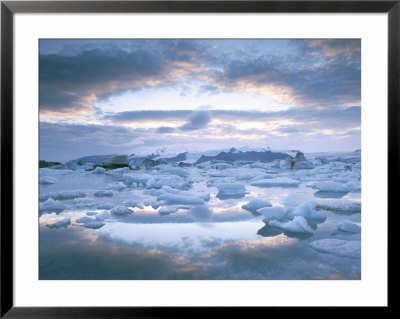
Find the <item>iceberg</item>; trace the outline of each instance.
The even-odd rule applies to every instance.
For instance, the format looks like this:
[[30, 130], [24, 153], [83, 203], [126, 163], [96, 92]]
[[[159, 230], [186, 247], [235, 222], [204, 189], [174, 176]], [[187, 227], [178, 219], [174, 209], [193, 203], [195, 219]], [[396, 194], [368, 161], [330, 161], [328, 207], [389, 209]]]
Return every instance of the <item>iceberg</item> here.
[[352, 241], [337, 239], [323, 239], [310, 242], [308, 245], [317, 251], [323, 253], [330, 253], [341, 256], [345, 257], [354, 258], [361, 258], [361, 241]]
[[90, 173], [95, 174], [104, 174], [106, 171], [106, 169], [102, 167], [97, 167]]
[[269, 201], [264, 199], [258, 198], [252, 200], [246, 204], [243, 205], [242, 208], [248, 211], [253, 212], [257, 212], [258, 209], [266, 207], [271, 207], [272, 205]]
[[257, 213], [264, 215], [264, 217], [263, 221], [266, 223], [274, 219], [275, 220], [281, 220], [286, 217], [287, 211], [285, 208], [281, 207], [265, 207], [263, 208], [257, 209]]
[[292, 233], [300, 233], [311, 234], [314, 232], [308, 224], [306, 219], [301, 216], [295, 216], [292, 221], [284, 222], [283, 223], [275, 219], [271, 220], [269, 223], [270, 226], [273, 226]]
[[62, 212], [63, 210], [67, 209], [67, 206], [59, 202], [52, 199], [53, 198], [48, 198], [44, 203], [40, 204], [39, 208], [40, 212], [53, 212], [57, 214]]
[[194, 205], [203, 205], [205, 201], [201, 198], [189, 195], [185, 195], [166, 193], [168, 194], [163, 194], [158, 197], [157, 200], [162, 202], [167, 205], [172, 204]]
[[335, 192], [344, 193], [349, 191], [349, 189], [347, 187], [340, 183], [338, 182], [326, 181], [324, 182], [317, 182], [315, 185], [315, 186], [319, 191], [324, 192]]
[[43, 176], [45, 177], [40, 177], [39, 182], [40, 184], [45, 185], [56, 184], [57, 182], [58, 181], [54, 178], [50, 176]]
[[337, 230], [342, 232], [353, 233], [359, 233], [361, 232], [361, 228], [356, 224], [347, 221], [337, 222]]
[[243, 195], [247, 193], [246, 188], [245, 190], [245, 185], [240, 183], [219, 183], [221, 184], [217, 184], [216, 186], [219, 192], [219, 194], [224, 195]]
[[83, 198], [87, 196], [87, 195], [85, 192], [77, 191], [74, 192], [54, 192], [46, 194], [40, 195], [39, 198], [40, 201], [45, 201], [49, 199], [50, 198], [54, 200], [65, 200], [79, 198]]

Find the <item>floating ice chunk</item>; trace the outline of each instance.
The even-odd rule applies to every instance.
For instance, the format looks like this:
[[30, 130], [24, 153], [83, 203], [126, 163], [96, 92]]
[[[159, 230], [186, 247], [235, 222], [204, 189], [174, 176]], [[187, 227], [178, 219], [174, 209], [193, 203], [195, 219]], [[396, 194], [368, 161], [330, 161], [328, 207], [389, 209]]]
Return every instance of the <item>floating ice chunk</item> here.
[[163, 185], [160, 190], [161, 193], [158, 195], [161, 195], [163, 193], [171, 193], [176, 194], [180, 192], [180, 190], [173, 188], [169, 186]]
[[113, 192], [112, 191], [108, 191], [103, 190], [99, 191], [96, 191], [94, 194], [94, 196], [99, 197], [111, 197], [113, 196]]
[[169, 186], [173, 188], [180, 189], [188, 189], [190, 186], [190, 182], [186, 179], [179, 176], [173, 175], [169, 175], [171, 176], [163, 176], [153, 177], [149, 179], [146, 183], [146, 187], [149, 188], [154, 188], [159, 189], [163, 187], [164, 186]]
[[207, 222], [211, 220], [212, 218], [212, 211], [207, 207], [203, 205], [199, 206], [197, 206], [192, 208], [189, 212], [189, 215], [194, 221], [199, 222]]
[[107, 170], [102, 167], [97, 167], [91, 172], [94, 174], [104, 174], [106, 171]]
[[39, 168], [39, 171], [40, 175], [63, 175], [72, 174], [73, 172], [72, 170], [62, 169], [44, 168]]
[[361, 183], [358, 181], [351, 181], [347, 183], [346, 182], [345, 187], [346, 187], [352, 191], [361, 191]]
[[346, 221], [342, 221], [337, 223], [337, 230], [340, 231], [350, 233], [360, 233], [361, 231], [361, 229], [357, 224]]
[[349, 214], [360, 213], [361, 211], [361, 203], [359, 202], [347, 201], [349, 200], [333, 201], [326, 200], [322, 202], [319, 202], [317, 208], [320, 209], [331, 211], [335, 213], [344, 214]]
[[204, 200], [201, 198], [189, 195], [172, 194], [168, 193], [169, 194], [164, 194], [160, 195], [157, 199], [159, 201], [163, 201], [164, 204], [177, 204], [196, 205], [200, 205], [204, 204]]
[[114, 206], [113, 204], [109, 203], [104, 203], [99, 205], [98, 204], [97, 209], [103, 209], [108, 210], [113, 208]]
[[40, 176], [39, 183], [43, 185], [56, 184], [57, 182], [58, 181], [54, 178], [50, 176], [43, 176], [45, 177], [41, 177]]
[[124, 167], [120, 168], [109, 170], [105, 172], [107, 175], [111, 175], [115, 176], [119, 175], [122, 176], [127, 173], [129, 172], [129, 167]]
[[308, 224], [306, 219], [301, 216], [295, 216], [292, 221], [284, 222], [283, 223], [279, 221], [274, 219], [274, 220], [269, 221], [269, 225], [280, 228], [286, 231], [293, 233], [299, 233], [312, 234], [313, 230], [311, 228]]
[[185, 169], [174, 167], [169, 168], [163, 169], [159, 172], [163, 174], [176, 175], [182, 177], [186, 177], [190, 174]]
[[83, 217], [78, 219], [77, 218], [76, 223], [84, 223], [96, 220], [93, 218], [87, 217]]
[[320, 252], [325, 253], [330, 253], [341, 256], [345, 257], [356, 258], [361, 258], [361, 241], [352, 241], [336, 239], [320, 239], [322, 240], [317, 240], [309, 243], [310, 247]]
[[132, 210], [125, 206], [120, 205], [116, 205], [111, 211], [112, 214], [122, 216], [130, 214], [133, 212]]
[[315, 186], [319, 191], [326, 192], [348, 192], [349, 190], [347, 187], [340, 183], [338, 182], [326, 181], [324, 182], [317, 182], [315, 185]]
[[86, 222], [82, 224], [82, 226], [87, 228], [98, 229], [104, 226], [106, 224], [101, 221], [97, 220], [93, 220], [93, 221]]
[[117, 182], [119, 183], [115, 183], [108, 186], [107, 187], [108, 190], [112, 190], [121, 191], [125, 189], [126, 189], [126, 185], [121, 182]]
[[173, 205], [174, 206], [163, 207], [158, 210], [158, 213], [161, 215], [166, 215], [177, 212], [180, 208], [181, 207], [177, 206]]
[[297, 205], [296, 195], [294, 194], [289, 194], [285, 199], [283, 203], [285, 207], [285, 208], [290, 209], [295, 208]]
[[257, 180], [250, 183], [250, 185], [254, 186], [263, 187], [295, 187], [299, 185], [301, 181], [290, 179], [291, 178], [286, 178], [280, 177], [282, 178], [271, 179], [267, 179]]
[[40, 195], [39, 199], [40, 201], [44, 201], [50, 198], [51, 198], [54, 200], [65, 200], [78, 198], [82, 198], [86, 197], [87, 194], [84, 192], [78, 191], [74, 191], [76, 192], [54, 192], [46, 194]]
[[275, 159], [272, 166], [274, 168], [280, 168], [281, 167], [280, 162], [280, 160], [279, 159]]
[[263, 208], [257, 209], [257, 213], [264, 215], [264, 217], [263, 221], [267, 223], [272, 220], [281, 220], [286, 217], [287, 211], [285, 208], [281, 207], [265, 207]]
[[52, 224], [47, 224], [46, 226], [50, 228], [55, 228], [66, 227], [71, 224], [71, 220], [70, 218], [66, 218], [61, 220], [60, 220]]
[[246, 194], [247, 192], [245, 188], [245, 185], [240, 183], [219, 183], [221, 184], [217, 184], [216, 186], [219, 192], [219, 194], [224, 195], [239, 195]]
[[52, 199], [53, 198], [48, 198], [44, 203], [40, 204], [39, 210], [41, 211], [39, 212], [53, 212], [57, 214], [61, 212], [67, 208], [67, 206], [59, 202]]
[[307, 219], [311, 217], [316, 209], [318, 203], [312, 200], [310, 201], [308, 201], [294, 208], [292, 212], [291, 211], [290, 216], [301, 216]]
[[242, 208], [251, 212], [257, 212], [257, 210], [261, 208], [268, 207], [272, 206], [270, 202], [268, 200], [260, 198], [257, 198], [252, 200], [246, 204], [243, 205]]
[[123, 176], [124, 180], [127, 185], [133, 186], [133, 184], [142, 185], [146, 185], [147, 181], [149, 180], [151, 176], [147, 174], [124, 174]]

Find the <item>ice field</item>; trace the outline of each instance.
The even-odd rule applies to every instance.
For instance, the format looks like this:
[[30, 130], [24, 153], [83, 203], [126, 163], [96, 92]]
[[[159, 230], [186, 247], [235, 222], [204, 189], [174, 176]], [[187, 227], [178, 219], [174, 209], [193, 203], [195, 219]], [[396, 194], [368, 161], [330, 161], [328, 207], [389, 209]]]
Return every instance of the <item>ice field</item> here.
[[108, 169], [88, 163], [39, 168], [40, 279], [186, 279], [277, 279], [282, 280], [305, 279], [361, 279], [361, 152], [348, 153], [303, 154], [292, 168], [288, 160], [278, 159], [267, 161], [211, 159], [187, 156], [186, 161], [153, 161], [150, 166], [143, 161], [131, 160], [128, 167]]

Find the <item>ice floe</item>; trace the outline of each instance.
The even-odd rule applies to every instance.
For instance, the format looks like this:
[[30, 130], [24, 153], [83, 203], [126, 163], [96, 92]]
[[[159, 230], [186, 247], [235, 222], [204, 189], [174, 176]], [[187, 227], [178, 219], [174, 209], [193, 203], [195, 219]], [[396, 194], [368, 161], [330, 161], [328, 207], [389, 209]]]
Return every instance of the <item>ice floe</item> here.
[[349, 190], [347, 187], [340, 183], [338, 182], [326, 181], [324, 182], [317, 182], [315, 185], [315, 186], [319, 191], [324, 192], [348, 192]]
[[359, 233], [361, 232], [361, 228], [356, 224], [348, 221], [342, 221], [337, 223], [337, 230], [342, 232], [351, 233]]
[[53, 212], [57, 214], [68, 208], [68, 206], [67, 206], [62, 203], [51, 198], [48, 198], [45, 202], [40, 204], [39, 209], [41, 213], [47, 212], [48, 213], [49, 213]]
[[162, 200], [163, 204], [172, 205], [177, 204], [196, 205], [200, 205], [204, 204], [204, 200], [201, 198], [189, 195], [184, 195], [167, 193], [161, 195], [156, 199], [161, 202]]
[[260, 198], [255, 198], [246, 204], [242, 205], [242, 208], [248, 211], [253, 212], [257, 212], [257, 210], [261, 208], [273, 206], [272, 205], [268, 200]]
[[283, 207], [265, 207], [257, 210], [257, 213], [264, 215], [264, 217], [263, 221], [266, 223], [274, 219], [277, 220], [282, 220], [287, 214], [288, 210]]
[[269, 220], [269, 225], [282, 229], [289, 232], [296, 233], [301, 233], [312, 234], [313, 232], [307, 221], [304, 217], [300, 216], [295, 216], [292, 221], [285, 222], [281, 222], [278, 220], [274, 219], [270, 221]]
[[39, 198], [40, 201], [44, 201], [50, 198], [51, 198], [54, 200], [65, 200], [79, 198], [83, 198], [87, 196], [88, 195], [84, 192], [80, 191], [74, 191], [70, 192], [54, 192], [40, 195]]
[[313, 241], [309, 243], [310, 247], [320, 252], [325, 253], [329, 253], [345, 257], [356, 258], [361, 258], [361, 241], [355, 241], [336, 239], [322, 239], [320, 240]]
[[39, 182], [40, 184], [45, 185], [56, 184], [57, 182], [57, 181], [54, 177], [48, 176], [43, 176], [45, 177], [40, 177]]
[[101, 167], [97, 167], [91, 172], [94, 174], [105, 174], [106, 170], [105, 168]]

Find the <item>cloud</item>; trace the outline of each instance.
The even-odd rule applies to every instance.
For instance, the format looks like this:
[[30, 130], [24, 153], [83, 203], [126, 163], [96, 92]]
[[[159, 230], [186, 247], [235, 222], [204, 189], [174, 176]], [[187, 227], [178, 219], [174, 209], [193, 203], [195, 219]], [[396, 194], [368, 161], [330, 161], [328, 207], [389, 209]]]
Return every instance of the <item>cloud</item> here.
[[187, 131], [198, 130], [206, 127], [206, 126], [211, 120], [211, 115], [209, 111], [195, 111], [189, 116], [187, 120], [188, 122], [179, 128], [182, 130]]
[[158, 133], [171, 133], [175, 131], [175, 128], [169, 127], [160, 127], [155, 131]]

